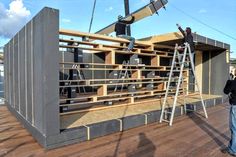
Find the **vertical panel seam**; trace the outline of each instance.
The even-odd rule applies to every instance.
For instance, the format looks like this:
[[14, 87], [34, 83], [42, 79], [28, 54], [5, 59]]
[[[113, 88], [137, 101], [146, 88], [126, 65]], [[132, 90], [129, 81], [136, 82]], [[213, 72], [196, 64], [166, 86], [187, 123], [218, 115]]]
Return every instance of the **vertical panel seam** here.
[[[15, 67], [14, 69], [15, 65], [15, 56], [14, 58], [15, 54], [15, 47], [14, 49], [15, 42], [15, 38], [13, 38], [13, 43], [12, 47], [13, 51], [13, 56], [12, 54], [13, 62], [12, 60], [13, 64], [12, 69], [13, 80], [12, 78], [13, 82], [12, 90], [15, 91]], [[13, 98], [13, 104], [14, 108], [16, 108], [15, 103], [15, 96], [16, 96], [15, 92], [12, 92]]]
[[18, 80], [17, 78], [18, 82], [18, 102], [19, 108], [18, 106], [19, 110], [19, 113], [21, 113], [21, 99], [20, 95], [21, 91], [20, 92], [21, 86], [20, 72], [21, 74], [20, 69], [21, 71], [20, 64], [20, 57], [21, 59], [20, 52], [20, 45], [19, 34], [20, 34], [18, 31], [17, 35], [18, 41], [18, 46], [17, 44], [18, 48], [18, 52], [16, 53], [18, 53], [17, 57], [18, 61], [18, 68], [17, 66], [18, 70], [18, 74], [17, 72], [18, 76]]
[[26, 117], [26, 120], [28, 120], [28, 103], [27, 96], [28, 92], [27, 83], [27, 52], [26, 54], [27, 50], [27, 45], [26, 47], [27, 43], [27, 25], [23, 28], [25, 28], [25, 43], [24, 47], [25, 45], [25, 50], [24, 55], [25, 53], [24, 57], [25, 61], [25, 65], [24, 69], [25, 73], [25, 77], [24, 81], [25, 85], [25, 111], [26, 115], [25, 113]]
[[211, 55], [211, 51], [209, 51], [209, 90], [208, 94], [211, 94], [211, 58], [212, 60]]
[[33, 82], [34, 84], [33, 71], [34, 66], [33, 63], [33, 19], [30, 24], [31, 28], [31, 32], [30, 37], [31, 35], [31, 51], [30, 49], [31, 57], [31, 79], [30, 77], [31, 81], [31, 89], [32, 103], [32, 123], [33, 127], [35, 124], [34, 109], [34, 87]]

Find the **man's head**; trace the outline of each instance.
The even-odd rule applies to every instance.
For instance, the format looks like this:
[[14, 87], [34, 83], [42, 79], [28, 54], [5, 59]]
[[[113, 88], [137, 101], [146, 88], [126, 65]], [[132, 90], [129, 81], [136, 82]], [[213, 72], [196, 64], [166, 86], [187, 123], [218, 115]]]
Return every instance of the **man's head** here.
[[190, 27], [186, 27], [186, 32], [187, 34], [191, 34], [191, 28]]
[[123, 16], [121, 15], [118, 16], [118, 21], [122, 20], [123, 18]]

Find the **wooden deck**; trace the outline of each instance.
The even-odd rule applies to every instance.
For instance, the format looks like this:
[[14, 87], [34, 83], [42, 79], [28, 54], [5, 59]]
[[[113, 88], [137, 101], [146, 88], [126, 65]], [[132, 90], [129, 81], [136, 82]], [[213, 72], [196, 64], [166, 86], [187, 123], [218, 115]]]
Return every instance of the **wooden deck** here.
[[219, 157], [226, 157], [230, 155], [220, 153], [220, 149], [226, 146], [229, 140], [228, 117], [228, 110], [223, 104], [209, 109], [208, 108], [209, 119], [207, 120], [195, 114], [179, 117], [175, 120], [174, 124], [171, 128], [165, 124], [158, 124], [156, 123], [122, 132], [103, 137], [97, 139], [52, 150], [46, 150], [41, 147], [25, 129], [21, 127], [20, 123], [12, 116], [5, 106], [0, 106], [0, 156], [32, 157], [39, 156], [47, 156], [51, 157], [55, 156], [59, 157], [66, 156], [95, 157], [110, 157], [114, 156], [129, 157], [152, 157], [156, 156], [161, 157]]

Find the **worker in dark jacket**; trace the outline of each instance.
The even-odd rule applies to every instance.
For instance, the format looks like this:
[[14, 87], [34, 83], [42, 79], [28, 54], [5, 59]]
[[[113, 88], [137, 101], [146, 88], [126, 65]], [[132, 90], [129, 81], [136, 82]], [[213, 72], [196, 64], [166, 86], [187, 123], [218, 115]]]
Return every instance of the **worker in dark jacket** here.
[[125, 19], [120, 15], [118, 17], [118, 21], [115, 26], [115, 28], [116, 36], [119, 37], [124, 38], [130, 40], [130, 42], [128, 46], [128, 50], [127, 48], [128, 51], [132, 51], [132, 50], [134, 46], [135, 38], [132, 37], [127, 35], [126, 33], [126, 29], [127, 25], [128, 25], [133, 23], [135, 19], [133, 15], [132, 18], [130, 21], [123, 20]]
[[[231, 139], [227, 148], [222, 151], [224, 153], [228, 153], [233, 156], [236, 156], [236, 79], [232, 80], [228, 80], [226, 84], [224, 89], [224, 93], [228, 95], [229, 97], [229, 102], [231, 106], [230, 107], [229, 124], [230, 129], [231, 133]], [[234, 75], [236, 75], [236, 70], [235, 73]]]
[[183, 39], [183, 43], [186, 43], [187, 42], [190, 46], [192, 56], [193, 62], [194, 64], [195, 56], [194, 49], [195, 51], [194, 47], [194, 43], [192, 34], [191, 29], [190, 27], [186, 27], [186, 28], [185, 32], [179, 24], [176, 24], [178, 28], [184, 37]]

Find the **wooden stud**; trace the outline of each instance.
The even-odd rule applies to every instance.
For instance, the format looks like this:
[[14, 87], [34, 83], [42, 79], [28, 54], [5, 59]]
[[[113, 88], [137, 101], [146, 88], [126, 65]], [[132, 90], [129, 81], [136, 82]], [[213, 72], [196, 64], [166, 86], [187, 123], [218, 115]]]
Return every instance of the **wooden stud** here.
[[105, 64], [115, 64], [115, 51], [113, 50], [105, 54]]
[[97, 91], [97, 95], [100, 96], [107, 96], [107, 85], [105, 84], [101, 86], [100, 86]]
[[128, 100], [130, 104], [133, 104], [134, 102], [134, 97], [130, 97], [130, 99]]
[[92, 98], [92, 102], [97, 102], [97, 97], [95, 96], [93, 97]]
[[166, 82], [165, 82], [158, 84], [157, 89], [160, 90], [165, 90]]
[[153, 56], [155, 57], [151, 57], [151, 66], [160, 66], [160, 57], [158, 56]]
[[105, 47], [101, 44], [96, 44], [98, 45], [94, 45], [94, 49], [95, 48], [103, 49]]
[[154, 51], [154, 44], [153, 44], [149, 46], [148, 49]]
[[137, 69], [139, 70], [135, 70], [132, 74], [131, 78], [134, 78], [141, 79], [141, 70]]
[[135, 49], [135, 51], [133, 52], [140, 53], [141, 53], [141, 49]]

